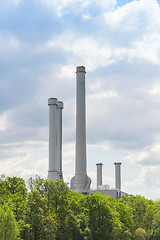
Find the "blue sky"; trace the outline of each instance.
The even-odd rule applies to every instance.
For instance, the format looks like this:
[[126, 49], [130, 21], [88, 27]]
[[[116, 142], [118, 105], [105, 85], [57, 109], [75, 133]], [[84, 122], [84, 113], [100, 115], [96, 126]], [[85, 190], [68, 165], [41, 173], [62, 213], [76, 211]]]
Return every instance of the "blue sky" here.
[[84, 65], [86, 69], [87, 129], [87, 152], [88, 174], [92, 179], [92, 188], [96, 188], [96, 162], [103, 162], [103, 183], [114, 187], [114, 161], [122, 161], [122, 190], [135, 194], [140, 194], [146, 197], [156, 199], [160, 198], [160, 89], [160, 8], [159, 1], [153, 0], [125, 1], [106, 0], [1, 0], [0, 15], [0, 159], [1, 165], [0, 174], [12, 175], [23, 177], [27, 180], [32, 175], [38, 174], [43, 177], [47, 177], [48, 165], [48, 108], [47, 103], [49, 97], [56, 97], [64, 102], [63, 119], [63, 169], [65, 182], [69, 182], [74, 173], [75, 151], [75, 70], [77, 65]]

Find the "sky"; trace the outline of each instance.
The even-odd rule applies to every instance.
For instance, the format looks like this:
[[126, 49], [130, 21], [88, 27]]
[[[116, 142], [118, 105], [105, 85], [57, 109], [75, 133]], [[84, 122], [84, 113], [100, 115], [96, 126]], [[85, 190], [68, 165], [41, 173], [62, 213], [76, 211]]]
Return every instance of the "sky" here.
[[63, 173], [65, 182], [69, 183], [75, 172], [75, 128], [76, 66], [86, 66], [86, 107], [87, 129], [87, 171], [92, 180], [91, 189], [96, 188], [96, 163], [103, 162], [103, 184], [109, 184], [112, 189], [115, 185], [114, 176], [114, 162], [122, 162], [122, 190], [130, 194], [138, 194], [154, 200], [160, 199], [160, 52], [160, 1], [154, 0], [9, 0], [0, 0], [0, 175], [23, 177], [26, 181], [32, 176], [38, 175], [47, 178], [48, 164], [49, 115], [48, 98], [55, 97], [59, 100], [64, 102], [63, 117]]

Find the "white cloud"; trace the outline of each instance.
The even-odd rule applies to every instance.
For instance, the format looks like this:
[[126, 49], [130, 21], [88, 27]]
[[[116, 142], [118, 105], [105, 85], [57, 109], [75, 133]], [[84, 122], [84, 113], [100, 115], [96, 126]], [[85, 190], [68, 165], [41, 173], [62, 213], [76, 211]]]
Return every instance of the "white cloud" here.
[[135, 43], [135, 48], [131, 49], [129, 52], [130, 57], [135, 57], [139, 59], [144, 59], [155, 64], [159, 64], [160, 62], [160, 43], [159, 45], [160, 38], [160, 34], [156, 33], [152, 33], [154, 34], [148, 34], [143, 37], [142, 40]]
[[142, 149], [135, 151], [129, 153], [128, 158], [128, 159], [134, 163], [135, 163], [139, 164], [148, 166], [147, 165], [151, 166], [158, 165], [156, 166], [160, 165], [160, 143], [155, 143], [155, 144], [148, 146], [143, 149]]
[[154, 83], [148, 90], [149, 94], [151, 94], [151, 95], [156, 97], [156, 100], [158, 96], [159, 98], [160, 94], [160, 85], [157, 81], [157, 83]]
[[0, 115], [0, 132], [2, 130], [6, 130], [8, 126], [8, 124], [7, 117], [5, 113], [4, 113]]
[[48, 5], [49, 6], [54, 7], [52, 8], [56, 9], [57, 15], [60, 17], [62, 17], [64, 13], [64, 9], [69, 7], [71, 8], [74, 6], [72, 5], [79, 4], [81, 8], [83, 8], [87, 6], [88, 6], [89, 2], [88, 0], [53, 0], [55, 1], [51, 0], [42, 0], [43, 3]]
[[0, 37], [0, 52], [4, 52], [4, 50], [6, 54], [6, 51], [10, 53], [11, 51], [11, 53], [14, 52], [18, 52], [16, 51], [20, 50], [21, 44], [20, 40], [15, 36], [11, 34], [2, 34], [1, 32]]
[[[106, 92], [104, 92], [105, 88], [103, 85], [103, 90], [96, 92], [96, 89], [91, 95], [90, 93], [87, 102], [87, 109], [88, 137], [90, 141], [94, 141], [107, 142], [113, 147], [117, 148], [140, 148], [153, 142], [157, 134], [157, 130], [159, 129], [159, 120], [160, 114], [158, 104], [154, 109], [149, 106], [152, 105], [152, 100], [150, 103], [150, 98], [146, 96], [144, 99], [140, 97], [142, 96], [135, 97], [136, 93], [132, 96], [132, 93], [126, 95], [126, 96], [122, 94], [122, 90], [119, 89], [118, 94], [114, 91], [107, 91], [107, 85], [106, 88]], [[94, 104], [92, 103], [94, 98]]]
[[157, 193], [157, 189], [159, 189], [160, 185], [160, 181], [158, 181], [159, 177], [160, 166], [145, 166], [141, 169], [140, 173], [136, 172], [134, 173], [135, 177], [130, 181], [125, 181], [123, 184], [124, 189], [132, 189], [132, 193], [131, 191], [128, 193], [135, 194], [139, 194], [146, 197], [154, 199], [159, 198], [157, 197], [159, 193], [158, 191]]
[[12, 1], [16, 4], [20, 4], [22, 0], [14, 0]]
[[148, 29], [150, 29], [152, 24], [152, 29], [155, 24], [158, 25], [160, 12], [159, 6], [156, 0], [143, 0], [139, 1], [134, 1], [127, 4], [121, 7], [120, 7], [114, 11], [105, 14], [105, 19], [107, 24], [109, 24], [113, 27], [122, 27], [122, 30], [134, 31], [139, 29], [140, 27], [144, 26]]
[[160, 38], [160, 34], [158, 33], [154, 33], [152, 34], [148, 34], [144, 35], [141, 39], [134, 42], [130, 48], [126, 47], [114, 48], [116, 49], [112, 50], [113, 54], [112, 59], [116, 60], [116, 61], [126, 59], [127, 61], [132, 63], [138, 61], [142, 61], [144, 60], [149, 62], [153, 64], [159, 64], [160, 62], [160, 43], [159, 45]]
[[1, 0], [1, 4], [3, 4], [5, 6], [14, 5], [12, 4], [19, 5], [17, 4], [21, 3], [22, 0]]
[[101, 99], [102, 100], [106, 98], [118, 97], [117, 93], [114, 91], [105, 91], [107, 92], [102, 92], [88, 95], [88, 98], [96, 100], [94, 99]]
[[19, 50], [20, 46], [20, 42], [16, 37], [12, 36], [9, 38], [8, 44], [9, 48], [13, 49], [14, 50]]
[[117, 1], [115, 0], [109, 0], [107, 1], [103, 0], [99, 0], [98, 2], [95, 0], [94, 2], [96, 3], [105, 10], [109, 9], [112, 10], [113, 10], [115, 6], [117, 3]]
[[[63, 155], [66, 160], [65, 160], [64, 164], [66, 164], [67, 161], [73, 162], [71, 161], [74, 159], [75, 155], [75, 144], [73, 143], [69, 143], [71, 144], [64, 144], [63, 147]], [[68, 159], [70, 160], [67, 160]]]
[[78, 62], [80, 62], [87, 66], [87, 69], [91, 71], [101, 66], [101, 67], [109, 65], [113, 63], [114, 61], [112, 58], [112, 51], [110, 47], [106, 45], [102, 46], [96, 41], [95, 41], [93, 37], [79, 37], [75, 36], [72, 32], [66, 32], [56, 38], [45, 43], [44, 48], [49, 49], [54, 49], [58, 47], [62, 50], [63, 49], [66, 53], [67, 54], [74, 54], [72, 58], [72, 61], [77, 62], [77, 65], [79, 65]]
[[139, 1], [134, 1], [116, 9], [115, 11], [111, 11], [105, 14], [104, 13], [104, 18], [107, 25], [105, 26], [109, 26], [109, 31], [116, 36], [119, 41], [119, 48], [118, 43], [115, 39], [114, 41], [114, 50], [114, 54], [120, 59], [128, 58], [128, 61], [146, 60], [155, 64], [159, 64], [160, 60], [160, 46], [159, 44], [160, 36], [159, 32], [160, 28], [160, 8], [156, 0], [143, 0]]
[[89, 13], [85, 13], [87, 14], [84, 14], [82, 18], [85, 20], [87, 20], [92, 19], [91, 15]]
[[62, 66], [59, 71], [58, 71], [56, 75], [57, 75], [57, 77], [61, 79], [72, 80], [73, 76], [73, 73], [75, 70], [73, 66], [74, 65], [64, 65], [66, 66]]
[[[94, 0], [53, 0], [42, 0], [43, 3], [55, 8], [58, 16], [61, 17], [65, 14], [65, 9], [71, 8], [70, 9], [72, 12], [72, 9], [75, 14], [80, 11], [85, 11], [85, 9], [96, 8], [101, 9], [101, 12], [103, 12], [107, 10], [111, 10], [115, 7], [116, 3], [116, 0], [106, 0], [108, 1], [102, 0], [98, 0], [100, 1]], [[90, 18], [90, 14], [88, 13], [84, 13], [86, 14], [82, 15], [82, 18], [88, 19]]]

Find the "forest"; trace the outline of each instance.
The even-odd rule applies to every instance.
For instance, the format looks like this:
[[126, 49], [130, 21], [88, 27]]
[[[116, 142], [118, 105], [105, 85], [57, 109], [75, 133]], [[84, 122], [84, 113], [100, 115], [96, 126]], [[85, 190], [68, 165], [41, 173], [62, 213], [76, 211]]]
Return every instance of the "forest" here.
[[0, 178], [0, 239], [3, 240], [85, 240], [127, 240], [131, 239], [135, 240], [151, 239], [156, 240], [160, 239], [160, 201], [149, 200], [139, 195], [124, 195], [121, 199], [115, 200], [111, 197], [103, 194], [97, 193], [90, 195], [83, 195], [74, 191], [69, 189], [68, 185], [61, 180], [53, 181], [49, 181], [40, 177], [30, 178], [26, 184], [23, 178], [13, 177], [5, 177], [3, 174]]

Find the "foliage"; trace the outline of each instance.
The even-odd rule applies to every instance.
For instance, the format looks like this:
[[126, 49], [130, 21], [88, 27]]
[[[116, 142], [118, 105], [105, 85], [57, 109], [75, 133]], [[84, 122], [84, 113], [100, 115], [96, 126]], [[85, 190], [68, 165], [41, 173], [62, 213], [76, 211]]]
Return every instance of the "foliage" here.
[[11, 210], [7, 205], [2, 206], [4, 207], [0, 207], [0, 239], [3, 240], [16, 240], [18, 236], [19, 232], [18, 229], [18, 225], [12, 211]]
[[91, 231], [91, 239], [102, 239], [100, 240], [107, 239], [112, 239], [113, 231], [113, 216], [112, 211], [107, 201], [104, 200], [106, 200], [104, 195], [95, 193], [96, 194], [88, 195], [86, 199], [87, 200], [89, 212], [88, 211], [89, 223], [89, 227]]
[[158, 240], [160, 239], [160, 208], [159, 211], [155, 214], [152, 224], [152, 228], [149, 233], [150, 239], [151, 239], [155, 240], [153, 239]]
[[145, 230], [144, 229], [140, 227], [141, 228], [137, 228], [135, 232], [134, 237], [133, 239], [136, 240], [143, 240], [147, 239], [147, 235]]
[[138, 228], [142, 228], [146, 231], [147, 231], [152, 228], [152, 223], [154, 216], [157, 211], [155, 203], [151, 200], [149, 200], [139, 195], [135, 196], [131, 195], [124, 195], [120, 201], [124, 201], [125, 205], [130, 207], [130, 213], [132, 216], [134, 222], [134, 226], [133, 227], [134, 231]]
[[61, 180], [53, 181], [49, 181], [39, 177], [33, 178], [31, 177], [28, 182], [28, 190], [23, 179], [22, 178], [1, 176], [0, 181], [0, 239], [43, 240], [117, 240], [160, 239], [160, 201], [154, 202], [141, 196], [125, 195], [120, 199], [116, 200], [109, 196], [100, 193], [96, 193], [91, 195], [84, 195], [69, 189], [67, 184]]

